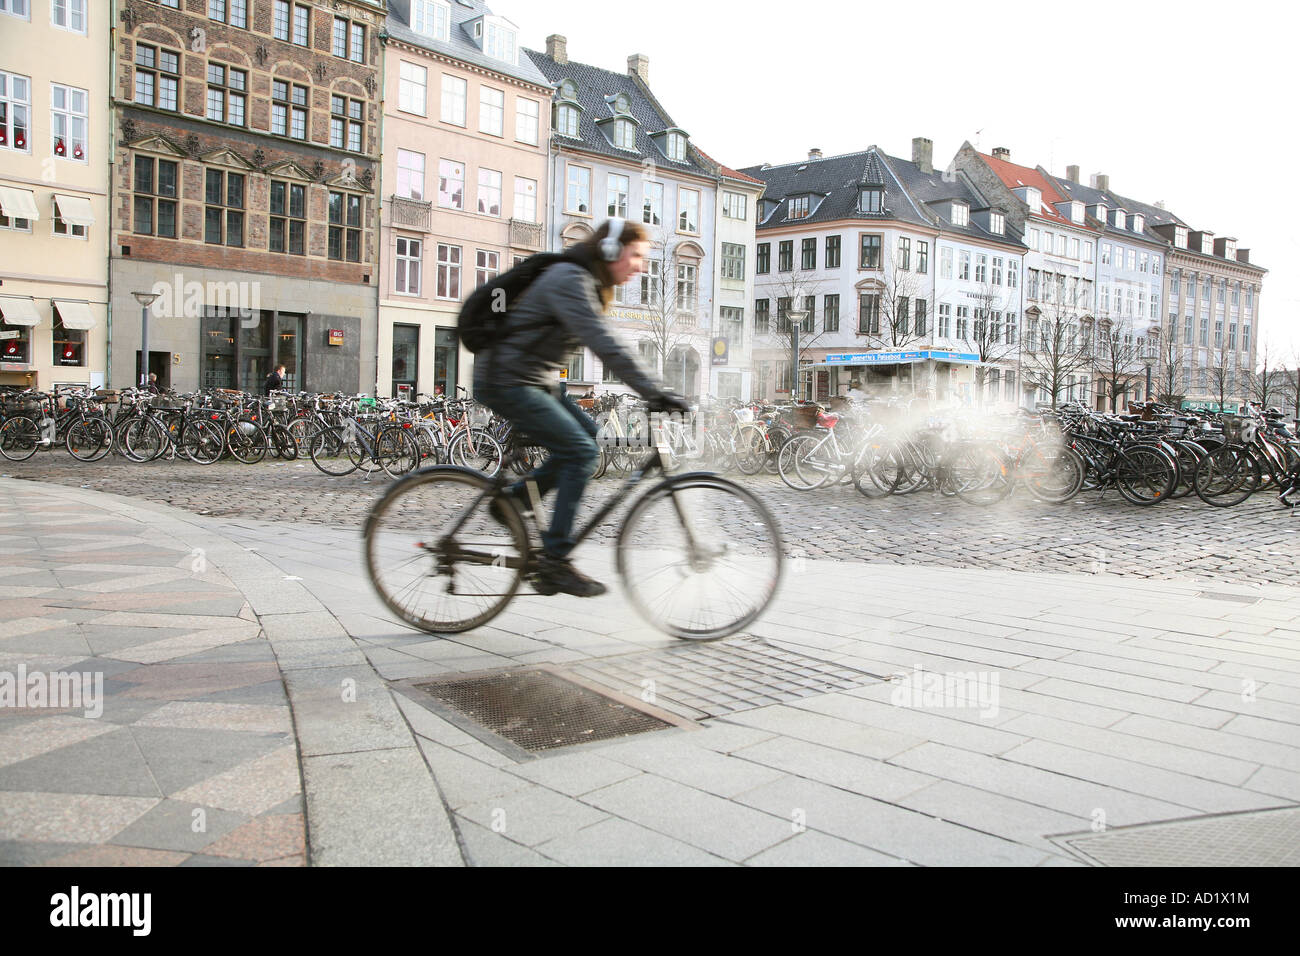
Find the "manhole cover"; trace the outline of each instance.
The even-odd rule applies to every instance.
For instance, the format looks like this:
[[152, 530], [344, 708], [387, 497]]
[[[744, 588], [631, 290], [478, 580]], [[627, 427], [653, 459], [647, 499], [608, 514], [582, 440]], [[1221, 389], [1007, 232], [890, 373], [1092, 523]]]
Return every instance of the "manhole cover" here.
[[544, 669], [518, 668], [436, 681], [411, 682], [409, 686], [441, 702], [479, 726], [532, 753], [674, 727], [674, 723], [633, 707], [630, 703], [606, 695]]
[[1198, 596], [1202, 598], [1216, 600], [1233, 602], [1245, 604], [1252, 604], [1257, 603], [1259, 599], [1257, 596], [1238, 594], [1223, 592], [1199, 592]]
[[690, 644], [566, 665], [569, 670], [593, 682], [696, 720], [880, 682], [884, 677], [813, 658], [772, 645], [764, 640], [751, 638], [725, 643]]
[[1300, 808], [1284, 808], [1122, 828], [1104, 832], [1058, 836], [1054, 841], [1095, 865], [1111, 867], [1190, 866], [1201, 867], [1300, 866]]

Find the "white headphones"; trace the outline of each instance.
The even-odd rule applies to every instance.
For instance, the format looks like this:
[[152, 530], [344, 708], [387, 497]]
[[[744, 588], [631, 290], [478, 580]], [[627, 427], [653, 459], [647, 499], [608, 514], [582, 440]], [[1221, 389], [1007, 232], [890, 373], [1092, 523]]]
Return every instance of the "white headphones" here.
[[608, 262], [615, 262], [621, 257], [623, 245], [620, 238], [626, 222], [621, 218], [611, 218], [608, 222], [608, 234], [599, 242], [599, 251], [603, 259]]

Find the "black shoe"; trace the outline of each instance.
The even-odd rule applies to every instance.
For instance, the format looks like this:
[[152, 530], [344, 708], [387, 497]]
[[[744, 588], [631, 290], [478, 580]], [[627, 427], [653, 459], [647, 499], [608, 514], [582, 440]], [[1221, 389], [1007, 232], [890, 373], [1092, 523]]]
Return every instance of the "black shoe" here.
[[537, 570], [533, 583], [534, 590], [541, 595], [551, 595], [560, 592], [581, 597], [592, 597], [606, 593], [606, 586], [584, 575], [575, 568], [570, 561], [542, 553], [538, 559]]
[[[510, 527], [506, 512], [506, 506], [502, 500], [506, 497], [519, 503], [512, 492], [507, 487], [491, 499], [489, 506], [489, 514], [497, 523], [505, 527]], [[522, 509], [526, 514], [528, 509]]]

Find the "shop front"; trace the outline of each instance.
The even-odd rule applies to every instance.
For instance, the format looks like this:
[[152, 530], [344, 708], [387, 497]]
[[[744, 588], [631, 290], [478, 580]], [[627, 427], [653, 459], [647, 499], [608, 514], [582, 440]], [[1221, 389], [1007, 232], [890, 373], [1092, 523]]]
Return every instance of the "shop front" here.
[[919, 349], [826, 354], [823, 358], [801, 369], [802, 394], [819, 399], [847, 395], [850, 391], [862, 393], [874, 399], [921, 397], [940, 402], [952, 399], [970, 401], [973, 393], [976, 367], [981, 363], [978, 354], [945, 350]]

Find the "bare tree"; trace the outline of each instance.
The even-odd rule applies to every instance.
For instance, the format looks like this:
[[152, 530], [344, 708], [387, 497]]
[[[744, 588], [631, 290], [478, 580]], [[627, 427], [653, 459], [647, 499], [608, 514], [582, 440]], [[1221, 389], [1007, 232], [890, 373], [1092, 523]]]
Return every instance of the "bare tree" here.
[[[779, 369], [783, 361], [790, 369], [791, 395], [798, 392], [798, 369], [795, 364], [796, 331], [800, 359], [829, 332], [838, 331], [840, 315], [832, 316], [832, 326], [829, 330], [824, 308], [819, 311], [817, 305], [818, 294], [825, 282], [808, 273], [791, 271], [779, 274], [775, 281], [766, 285], [763, 291], [775, 294], [776, 314], [770, 318], [767, 334], [756, 334], [756, 339], [761, 338], [765, 347], [776, 352], [775, 360]], [[803, 312], [807, 313], [796, 326], [791, 320], [790, 312]]]
[[697, 309], [699, 276], [697, 271], [694, 291], [678, 288], [676, 248], [661, 234], [647, 259], [646, 271], [641, 278], [642, 329], [651, 345], [660, 378], [667, 379], [669, 356], [690, 342], [698, 333], [698, 318]]
[[1208, 376], [1211, 393], [1217, 397], [1219, 410], [1223, 410], [1227, 403], [1227, 396], [1235, 390], [1236, 355], [1220, 333], [1217, 345], [1209, 350]]
[[1002, 287], [985, 282], [973, 296], [974, 316], [969, 341], [979, 356], [979, 363], [975, 369], [977, 395], [983, 396], [985, 381], [991, 365], [1006, 360], [1016, 353], [1017, 347], [1014, 341], [1008, 344], [1004, 323], [1008, 303], [1015, 303], [1008, 292]]
[[1279, 394], [1284, 386], [1284, 377], [1278, 375], [1273, 349], [1267, 341], [1259, 342], [1258, 356], [1259, 366], [1253, 370], [1249, 370], [1244, 373], [1248, 378], [1247, 392], [1250, 399], [1265, 407], [1279, 402]]
[[[902, 349], [924, 337], [916, 331], [916, 317], [915, 304], [920, 287], [916, 274], [910, 270], [901, 268], [901, 264], [895, 258], [892, 270], [880, 285], [878, 314], [865, 333], [870, 347], [885, 349]], [[859, 332], [864, 327], [859, 323]]]
[[1074, 314], [1058, 303], [1047, 303], [1042, 311], [1034, 311], [1026, 314], [1026, 325], [1021, 356], [1021, 378], [1025, 386], [1046, 391], [1050, 396], [1052, 407], [1056, 407], [1065, 391], [1077, 378], [1080, 372], [1091, 368], [1093, 358], [1090, 329], [1086, 323], [1081, 325]]
[[1179, 344], [1175, 326], [1170, 333], [1159, 337], [1157, 349], [1159, 370], [1156, 379], [1156, 399], [1164, 404], [1179, 405], [1185, 396], [1188, 385], [1188, 373], [1184, 363], [1188, 349]]
[[1128, 391], [1135, 379], [1144, 373], [1145, 346], [1144, 337], [1151, 327], [1144, 320], [1105, 311], [1098, 316], [1093, 368], [1109, 399], [1112, 412], [1118, 412], [1118, 396]]

